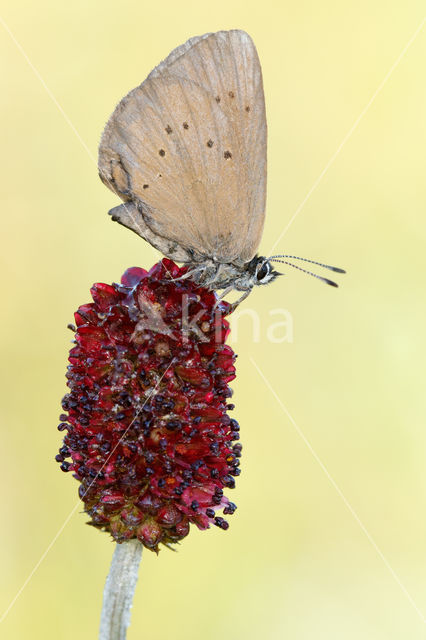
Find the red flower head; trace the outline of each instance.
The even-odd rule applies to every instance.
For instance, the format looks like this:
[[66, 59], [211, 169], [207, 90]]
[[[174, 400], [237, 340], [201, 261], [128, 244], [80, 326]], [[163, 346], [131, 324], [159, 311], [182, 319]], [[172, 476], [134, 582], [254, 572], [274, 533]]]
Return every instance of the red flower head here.
[[95, 284], [91, 291], [94, 302], [81, 306], [75, 314], [76, 324], [75, 345], [70, 351], [67, 377], [70, 393], [65, 395], [59, 430], [68, 430], [57, 458], [63, 471], [72, 471], [80, 483], [79, 494], [92, 525], [109, 532], [118, 543], [136, 537], [147, 547], [157, 551], [159, 543], [176, 543], [187, 535], [191, 522], [204, 530], [213, 524], [227, 530], [228, 522], [216, 512], [231, 514], [237, 507], [224, 496], [223, 489], [234, 488], [241, 452], [238, 423], [226, 414], [234, 405], [226, 403], [232, 392], [227, 384], [235, 378], [234, 353], [225, 343], [230, 327], [224, 316], [230, 312], [230, 305], [223, 302], [216, 308], [216, 294], [188, 280], [171, 280], [186, 274], [186, 268], [180, 268], [165, 258], [148, 272], [138, 268], [127, 269], [120, 285]]

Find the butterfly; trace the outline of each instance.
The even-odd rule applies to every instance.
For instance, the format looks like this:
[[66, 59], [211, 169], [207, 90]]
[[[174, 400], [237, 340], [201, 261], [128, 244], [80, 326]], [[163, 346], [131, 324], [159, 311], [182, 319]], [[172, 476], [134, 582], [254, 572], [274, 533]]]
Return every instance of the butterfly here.
[[[145, 81], [125, 96], [118, 105], [107, 123], [100, 142], [98, 167], [101, 180], [124, 201], [109, 212], [113, 219], [135, 232], [168, 257], [188, 265], [187, 276], [202, 285], [222, 292], [220, 299], [233, 290], [243, 292], [237, 304], [247, 297], [254, 286], [272, 282], [279, 274], [272, 266], [272, 262], [283, 262], [301, 270], [307, 270], [281, 259], [290, 258], [307, 261], [341, 273], [341, 269], [295, 256], [279, 255], [267, 258], [256, 253], [261, 239], [265, 216], [267, 157], [267, 128], [261, 67], [256, 49], [250, 36], [242, 30], [230, 30], [194, 37], [175, 49], [149, 75]], [[334, 287], [334, 282], [307, 271]]]

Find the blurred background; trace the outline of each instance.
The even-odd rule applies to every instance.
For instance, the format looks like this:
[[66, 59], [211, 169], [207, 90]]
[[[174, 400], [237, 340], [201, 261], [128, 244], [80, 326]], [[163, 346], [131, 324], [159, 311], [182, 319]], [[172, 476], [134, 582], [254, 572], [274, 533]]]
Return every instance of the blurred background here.
[[[112, 223], [106, 213], [119, 200], [99, 182], [95, 161], [101, 132], [116, 103], [174, 48], [191, 36], [220, 29], [243, 28], [254, 38], [263, 67], [269, 130], [268, 214], [260, 252], [267, 255], [296, 211], [300, 211], [274, 251], [309, 257], [347, 268], [337, 291], [295, 271], [268, 287], [257, 289], [244, 305], [260, 314], [260, 340], [255, 342], [249, 313], [238, 318], [238, 339], [231, 344], [239, 354], [234, 400], [244, 447], [241, 475], [231, 498], [239, 505], [228, 530], [193, 531], [176, 552], [144, 553], [128, 638], [184, 640], [242, 639], [423, 639], [426, 607], [425, 558], [425, 428], [426, 308], [424, 276], [426, 270], [425, 85], [426, 27], [420, 31], [387, 77], [423, 20], [423, 1], [284, 2], [243, 0], [134, 2], [4, 0], [0, 14], [1, 104], [2, 325], [1, 332], [1, 451], [2, 497], [0, 614], [28, 581], [2, 623], [2, 639], [96, 638], [103, 587], [113, 550], [109, 536], [87, 527], [80, 507], [67, 519], [76, 505], [78, 482], [61, 472], [54, 458], [61, 441], [57, 426], [71, 334], [66, 328], [78, 306], [88, 300], [91, 283], [117, 281], [128, 266], [151, 266], [160, 256], [135, 235]], [[293, 342], [271, 343], [267, 335], [274, 309], [287, 309], [293, 320]]]

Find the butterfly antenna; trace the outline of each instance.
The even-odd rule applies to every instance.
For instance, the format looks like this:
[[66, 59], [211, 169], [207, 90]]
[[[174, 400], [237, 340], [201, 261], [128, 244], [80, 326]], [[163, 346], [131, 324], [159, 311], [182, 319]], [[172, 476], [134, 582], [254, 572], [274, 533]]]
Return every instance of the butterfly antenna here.
[[[277, 256], [272, 256], [268, 259], [275, 262], [275, 258], [286, 258], [299, 260], [320, 266], [322, 267], [338, 273], [345, 273], [347, 272], [343, 269], [305, 258], [289, 255], [275, 255]], [[290, 265], [297, 268], [299, 268], [294, 265]]]
[[[270, 262], [271, 261], [285, 264], [299, 270], [320, 280], [333, 287], [338, 287], [338, 284], [331, 280], [318, 275], [297, 265], [295, 265], [289, 262], [284, 260], [276, 259], [276, 257], [269, 258]], [[315, 261], [305, 260], [309, 262], [313, 262]], [[339, 269], [339, 273], [344, 271]], [[331, 267], [329, 267], [333, 270], [337, 270]], [[325, 264], [320, 266], [326, 266]], [[319, 264], [318, 262], [314, 264]]]

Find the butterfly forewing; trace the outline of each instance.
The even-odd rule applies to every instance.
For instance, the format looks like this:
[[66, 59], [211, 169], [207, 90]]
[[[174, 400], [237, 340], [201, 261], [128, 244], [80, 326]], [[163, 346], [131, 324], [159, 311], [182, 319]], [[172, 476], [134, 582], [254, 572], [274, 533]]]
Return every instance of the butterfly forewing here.
[[229, 31], [193, 38], [170, 54], [139, 87], [135, 89], [122, 100], [108, 122], [100, 145], [99, 168], [102, 179], [125, 200], [131, 200], [140, 205], [146, 223], [155, 234], [193, 251], [195, 255], [213, 257], [218, 261], [243, 264], [252, 258], [259, 243], [263, 227], [266, 183], [266, 124], [261, 71], [255, 47], [247, 34], [241, 31]]

